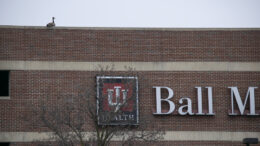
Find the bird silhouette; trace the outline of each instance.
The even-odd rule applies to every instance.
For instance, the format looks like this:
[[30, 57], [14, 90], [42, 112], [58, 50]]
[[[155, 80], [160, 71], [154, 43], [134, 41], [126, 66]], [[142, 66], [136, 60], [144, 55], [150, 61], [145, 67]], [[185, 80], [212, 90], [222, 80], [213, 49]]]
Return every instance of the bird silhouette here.
[[52, 17], [52, 22], [48, 23], [46, 26], [50, 28], [55, 26], [55, 22], [54, 21], [55, 17]]

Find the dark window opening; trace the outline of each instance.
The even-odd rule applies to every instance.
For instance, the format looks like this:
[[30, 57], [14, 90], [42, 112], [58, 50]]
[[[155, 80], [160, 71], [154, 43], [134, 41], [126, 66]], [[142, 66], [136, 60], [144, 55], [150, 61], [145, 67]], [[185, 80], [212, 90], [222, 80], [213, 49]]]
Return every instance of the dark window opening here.
[[10, 144], [11, 143], [6, 143], [0, 142], [0, 146], [9, 146]]
[[9, 71], [0, 71], [0, 96], [9, 96]]

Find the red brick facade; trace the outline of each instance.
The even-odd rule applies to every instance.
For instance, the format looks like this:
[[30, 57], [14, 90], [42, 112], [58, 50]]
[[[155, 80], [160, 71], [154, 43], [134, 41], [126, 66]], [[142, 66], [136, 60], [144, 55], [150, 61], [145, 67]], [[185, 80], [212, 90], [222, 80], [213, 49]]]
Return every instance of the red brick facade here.
[[0, 28], [0, 60], [26, 60], [59, 61], [230, 61], [245, 62], [260, 61], [260, 40], [260, 31], [252, 30], [237, 31], [227, 30], [223, 30], [201, 31], [197, 30], [185, 31], [176, 31], [146, 30], [95, 30], [91, 29], [87, 30], [73, 29], [26, 29]]
[[[172, 62], [176, 61], [193, 62], [207, 62], [211, 61], [220, 62], [260, 62], [260, 30], [187, 30], [133, 30], [121, 29], [115, 30], [103, 29], [76, 29], [14, 28], [0, 28], [0, 60], [17, 61], [65, 61], [80, 62], [87, 61], [104, 62], [108, 61], [127, 62], [135, 61], [148, 62]], [[227, 87], [234, 86], [238, 87], [241, 96], [244, 99], [249, 86], [258, 87], [255, 91], [255, 103], [257, 112], [260, 112], [260, 72], [253, 71], [249, 72], [209, 71], [169, 71], [165, 72], [159, 71], [135, 71], [139, 73], [140, 83], [139, 98], [140, 116], [145, 115], [150, 116], [158, 128], [168, 131], [214, 131], [237, 132], [260, 132], [260, 116], [249, 117], [247, 116], [229, 116], [228, 113], [231, 108], [230, 91]], [[49, 95], [54, 100], [59, 96], [64, 96], [77, 95], [80, 87], [86, 86], [91, 87], [95, 90], [95, 77], [98, 72], [92, 71], [61, 71], [21, 70], [10, 70], [10, 100], [0, 100], [0, 132], [32, 132], [49, 131], [44, 127], [40, 127], [33, 125], [26, 124], [21, 117], [29, 114], [29, 108], [26, 106], [29, 101], [36, 101]], [[176, 111], [179, 105], [178, 100], [182, 97], [186, 96], [192, 98], [192, 107], [195, 112], [197, 108], [197, 93], [195, 87], [198, 86], [204, 87], [209, 86], [213, 87], [213, 100], [214, 116], [182, 116], [178, 115], [158, 116], [153, 115], [155, 108], [155, 91], [152, 86], [167, 86], [174, 90], [174, 96], [173, 100], [176, 105]], [[220, 141], [163, 141], [161, 145], [242, 145], [242, 142]], [[111, 73], [114, 75], [123, 75], [127, 72], [120, 71]], [[203, 101], [203, 110], [207, 109], [207, 101]], [[26, 145], [30, 143], [18, 143], [12, 143], [12, 145]], [[203, 88], [203, 99], [208, 93]], [[88, 130], [93, 130], [91, 125], [87, 125]], [[149, 80], [149, 83], [143, 83]]]

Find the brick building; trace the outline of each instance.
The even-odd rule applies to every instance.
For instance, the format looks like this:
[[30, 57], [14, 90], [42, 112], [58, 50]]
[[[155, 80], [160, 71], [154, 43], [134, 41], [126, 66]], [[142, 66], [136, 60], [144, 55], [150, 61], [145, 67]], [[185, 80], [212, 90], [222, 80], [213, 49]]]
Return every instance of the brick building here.
[[[260, 111], [260, 29], [190, 29], [132, 28], [81, 28], [59, 27], [51, 29], [39, 27], [0, 26], [0, 70], [2, 78], [0, 102], [0, 142], [6, 142], [12, 145], [24, 145], [33, 144], [33, 138], [40, 137], [42, 133], [47, 132], [46, 128], [26, 124], [21, 117], [29, 111], [26, 103], [48, 96], [54, 98], [60, 95], [76, 95], [78, 91], [77, 85], [86, 85], [95, 89], [97, 85], [88, 83], [87, 79], [91, 78], [95, 79], [97, 73], [96, 67], [100, 65], [114, 65], [114, 76], [122, 76], [128, 71], [124, 66], [130, 66], [143, 77], [150, 80], [150, 85], [139, 89], [139, 116], [148, 115], [152, 117], [153, 124], [166, 131], [165, 138], [159, 142], [166, 145], [242, 145], [243, 138], [260, 138]], [[156, 101], [155, 86], [168, 87], [174, 91], [174, 97], [170, 100], [175, 103], [175, 111], [168, 115], [155, 115]], [[205, 87], [212, 87], [213, 115], [197, 115], [198, 110], [197, 87], [201, 87], [203, 100], [207, 98], [207, 91]], [[238, 101], [233, 103], [235, 112], [239, 115], [230, 115], [232, 108], [231, 87], [237, 87], [243, 103], [248, 94], [245, 110], [245, 114], [241, 114], [237, 105]], [[181, 115], [177, 113], [181, 105], [178, 101], [183, 97], [188, 97], [192, 102], [192, 111], [195, 115]], [[255, 115], [248, 115], [250, 111], [253, 91], [254, 95]], [[206, 99], [202, 104], [203, 113], [207, 113], [208, 107]], [[139, 86], [145, 86], [139, 76]], [[86, 128], [91, 132], [91, 124]], [[249, 87], [255, 87], [251, 93]]]

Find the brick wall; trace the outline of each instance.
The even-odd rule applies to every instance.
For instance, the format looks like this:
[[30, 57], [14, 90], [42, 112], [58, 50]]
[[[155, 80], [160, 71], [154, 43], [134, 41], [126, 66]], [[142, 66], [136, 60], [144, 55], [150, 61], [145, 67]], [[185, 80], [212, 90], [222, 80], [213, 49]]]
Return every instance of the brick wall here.
[[93, 30], [47, 29], [28, 29], [0, 28], [0, 60], [18, 60], [67, 61], [241, 61], [245, 62], [260, 61], [260, 30], [229, 31], [218, 30], [208, 31], [171, 31], [149, 30]]
[[[160, 146], [189, 146], [193, 145], [198, 146], [211, 146], [209, 145], [218, 146], [245, 146], [244, 144], [237, 142], [221, 142], [215, 141], [211, 142], [195, 141], [188, 142], [178, 141], [174, 142], [170, 141], [166, 142], [160, 142]], [[12, 143], [11, 146], [34, 146], [38, 144], [39, 143], [23, 143], [19, 142], [21, 143]], [[116, 146], [121, 146], [119, 142], [111, 142], [111, 145]], [[142, 146], [147, 143], [135, 143], [136, 146]], [[149, 142], [149, 146], [157, 146], [158, 144], [159, 143], [150, 144]], [[256, 146], [255, 144], [254, 146]]]
[[[0, 28], [0, 60], [53, 61], [143, 61], [206, 61], [251, 62], [260, 62], [260, 31], [244, 30], [239, 31], [223, 30], [201, 31], [181, 31], [139, 30], [102, 30], [58, 29]], [[249, 86], [253, 86], [260, 87], [260, 72], [211, 72], [207, 71], [203, 72], [187, 71], [183, 72], [169, 71], [167, 72], [153, 71], [138, 72], [140, 86], [139, 97], [140, 116], [147, 115], [152, 119], [154, 125], [158, 126], [158, 128], [170, 131], [229, 131], [231, 132], [242, 131], [260, 132], [260, 116], [254, 117], [238, 116], [234, 117], [228, 116], [228, 110], [231, 110], [230, 91], [229, 86], [237, 86], [243, 99]], [[27, 103], [33, 101], [36, 103], [39, 99], [49, 97], [53, 100], [48, 104], [55, 105], [56, 98], [62, 98], [68, 96], [76, 96], [82, 87], [89, 87], [95, 90], [95, 77], [99, 72], [81, 71], [54, 71], [12, 70], [10, 73], [10, 100], [0, 100], [0, 132], [16, 132], [49, 131], [44, 127], [40, 127], [26, 123], [23, 119], [24, 115], [28, 116], [33, 120], [37, 120], [30, 114], [30, 110]], [[151, 86], [167, 86], [173, 89], [175, 94], [173, 100], [176, 105], [175, 112], [179, 108], [178, 100], [182, 97], [186, 96], [191, 97], [193, 110], [197, 111], [196, 86], [204, 87], [209, 86], [213, 86], [213, 105], [216, 116], [181, 116], [177, 115], [161, 116], [155, 116], [152, 114], [155, 109], [155, 91]], [[209, 145], [213, 144], [218, 145], [237, 145], [242, 144], [237, 142], [176, 142], [165, 142], [161, 144], [169, 145], [173, 144], [178, 145]], [[260, 89], [257, 89], [255, 93], [256, 99], [256, 109], [260, 111]], [[127, 74], [127, 72], [111, 72], [106, 75], [122, 75]], [[86, 130], [92, 130], [92, 125], [86, 124]], [[207, 92], [203, 89], [203, 98], [206, 98]], [[207, 109], [207, 102], [205, 99], [203, 109]], [[14, 143], [14, 145], [22, 145], [23, 143]]]
[[[253, 86], [260, 87], [260, 72], [141, 72], [139, 75], [139, 86], [140, 84], [139, 95], [140, 117], [146, 115], [150, 116], [155, 125], [157, 125], [161, 129], [173, 131], [254, 131], [260, 131], [260, 119], [258, 116], [254, 117], [242, 116], [227, 116], [231, 109], [230, 92], [229, 86], [238, 86], [241, 97], [244, 99], [249, 86]], [[57, 71], [12, 71], [10, 76], [11, 82], [11, 100], [1, 100], [0, 104], [1, 120], [1, 127], [0, 131], [34, 131], [45, 130], [40, 127], [34, 126], [30, 124], [26, 124], [21, 117], [22, 116], [31, 110], [27, 103], [34, 100], [35, 105], [39, 99], [48, 97], [51, 101], [47, 104], [53, 104], [55, 107], [57, 98], [65, 98], [69, 96], [77, 96], [81, 89], [95, 89], [95, 78], [96, 72]], [[151, 113], [155, 112], [155, 89], [151, 88], [154, 86], [166, 86], [172, 88], [174, 91], [174, 96], [173, 100], [176, 105], [176, 113], [180, 105], [178, 102], [181, 97], [191, 97], [193, 104], [193, 112], [197, 111], [197, 91], [194, 87], [199, 86], [204, 87], [209, 86], [213, 87], [213, 105], [216, 116], [182, 116], [178, 115], [160, 116], [155, 116]], [[256, 102], [255, 102], [258, 113], [260, 109], [260, 89], [255, 89]], [[204, 88], [203, 93], [203, 110], [207, 111], [207, 92]], [[119, 75], [126, 74], [125, 72], [118, 72], [113, 75]], [[87, 128], [91, 129], [92, 125]], [[32, 120], [37, 120], [32, 117]], [[149, 84], [147, 81], [149, 78]]]

